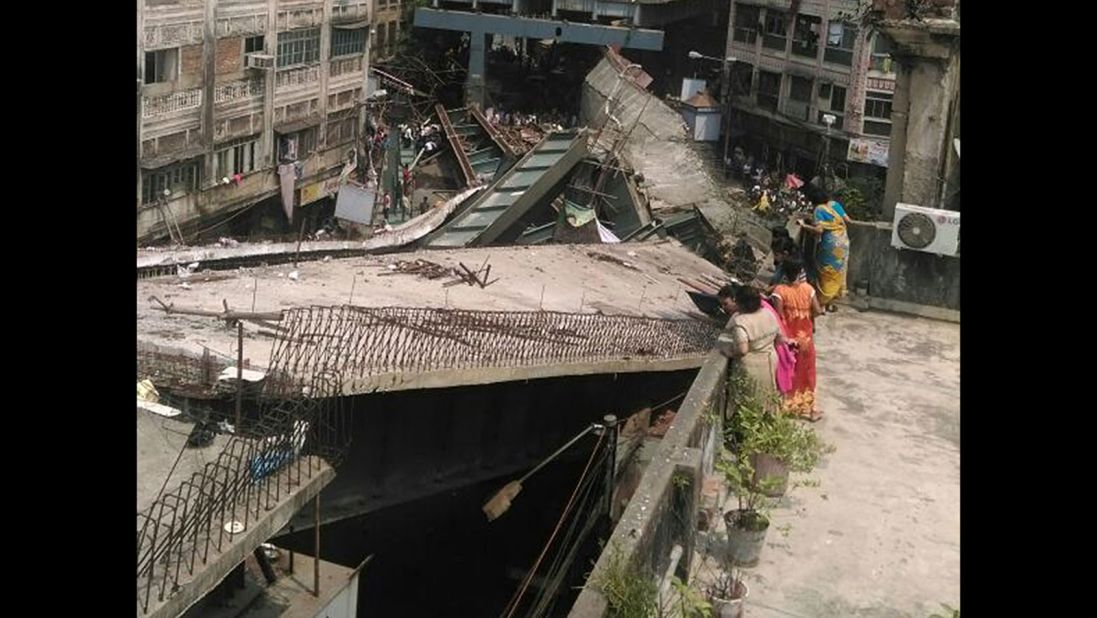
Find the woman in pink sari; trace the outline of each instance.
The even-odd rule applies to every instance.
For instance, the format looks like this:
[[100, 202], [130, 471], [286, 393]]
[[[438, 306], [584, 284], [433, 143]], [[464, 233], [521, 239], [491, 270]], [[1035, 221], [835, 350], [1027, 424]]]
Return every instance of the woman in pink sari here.
[[767, 400], [783, 391], [782, 386], [790, 387], [793, 370], [787, 363], [793, 356], [786, 346], [796, 346], [785, 337], [779, 315], [768, 303], [764, 303], [758, 291], [748, 286], [727, 285], [718, 294], [722, 309], [731, 317], [717, 344], [718, 349], [726, 356], [737, 359], [751, 381], [756, 394]]
[[767, 297], [762, 296], [762, 307], [773, 315], [777, 322], [784, 341], [775, 341], [775, 349], [777, 354], [776, 381], [778, 391], [784, 396], [788, 396], [794, 389], [794, 377], [796, 373], [796, 365], [797, 355], [790, 342], [794, 339], [789, 335], [790, 331], [781, 315]]

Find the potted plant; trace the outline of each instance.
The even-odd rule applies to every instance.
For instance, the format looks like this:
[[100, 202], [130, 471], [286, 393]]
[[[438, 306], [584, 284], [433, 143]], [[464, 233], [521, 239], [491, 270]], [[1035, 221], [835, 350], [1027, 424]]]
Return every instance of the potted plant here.
[[730, 565], [748, 567], [756, 565], [760, 559], [760, 554], [770, 523], [767, 513], [771, 505], [770, 499], [760, 490], [766, 489], [771, 481], [764, 481], [760, 484], [753, 483], [754, 470], [749, 457], [742, 454], [735, 456], [725, 453], [716, 464], [716, 468], [725, 476], [730, 490], [737, 494], [738, 508], [724, 513], [727, 536], [725, 562]]
[[741, 575], [741, 571], [733, 565], [725, 564], [723, 569], [714, 574], [709, 589], [709, 600], [712, 610], [712, 618], [741, 618], [744, 614], [744, 606], [749, 590]]
[[751, 479], [754, 486], [768, 497], [781, 497], [787, 492], [789, 471], [809, 473], [817, 464], [821, 456], [827, 449], [813, 429], [798, 422], [793, 416], [778, 411], [776, 406], [768, 406], [748, 392], [739, 397], [736, 415], [730, 420], [729, 439], [734, 442], [741, 457], [749, 458], [753, 473]]

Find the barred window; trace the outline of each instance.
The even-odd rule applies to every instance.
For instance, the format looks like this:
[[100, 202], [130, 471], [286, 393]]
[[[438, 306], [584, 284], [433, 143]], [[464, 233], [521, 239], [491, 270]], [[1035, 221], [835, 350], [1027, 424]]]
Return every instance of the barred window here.
[[758, 7], [736, 3], [735, 10], [733, 37], [734, 41], [750, 44], [754, 44], [756, 40], [758, 26], [760, 19], [760, 11]]
[[159, 198], [164, 197], [164, 191], [168, 190], [173, 195], [192, 193], [197, 192], [199, 177], [199, 160], [194, 160], [176, 164], [145, 172], [142, 181], [142, 204], [155, 203]]
[[787, 30], [786, 13], [775, 10], [767, 10], [764, 23], [763, 47], [780, 51], [785, 49], [787, 37]]
[[366, 38], [366, 28], [350, 30], [333, 28], [332, 34], [331, 55], [333, 58], [345, 56], [358, 55], [364, 53]]
[[828, 25], [828, 31], [826, 48], [824, 54], [824, 61], [847, 66], [852, 66], [853, 49], [858, 32], [857, 27], [850, 24], [838, 21], [831, 21]]
[[328, 147], [331, 147], [352, 141], [354, 137], [356, 119], [355, 115], [344, 118], [339, 118], [335, 116], [329, 116], [327, 123], [326, 143]]
[[215, 154], [215, 177], [220, 178], [237, 174], [243, 174], [259, 169], [257, 157], [258, 143], [258, 136], [254, 136], [232, 141], [217, 147]]
[[284, 67], [317, 62], [320, 56], [320, 28], [313, 28], [277, 33], [277, 63], [279, 67]]

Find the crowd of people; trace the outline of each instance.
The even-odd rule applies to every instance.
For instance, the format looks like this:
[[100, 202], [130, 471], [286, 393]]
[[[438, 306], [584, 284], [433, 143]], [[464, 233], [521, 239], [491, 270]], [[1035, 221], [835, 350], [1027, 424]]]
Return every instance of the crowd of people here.
[[845, 293], [849, 244], [847, 225], [858, 223], [849, 218], [841, 204], [831, 199], [826, 191], [812, 184], [805, 184], [799, 189], [815, 207], [809, 219], [797, 219], [796, 223], [812, 242], [814, 268], [806, 267], [800, 248], [787, 233], [775, 233], [773, 241], [774, 274], [765, 285], [731, 284], [721, 289], [718, 295], [721, 307], [731, 317], [718, 342], [718, 349], [728, 357], [738, 359], [757, 393], [764, 398], [779, 401], [783, 410], [814, 422], [823, 417], [816, 396], [815, 320], [819, 315], [835, 310], [834, 301]]
[[576, 127], [579, 118], [574, 114], [567, 116], [558, 110], [554, 109], [541, 114], [531, 113], [525, 113], [515, 110], [508, 110], [501, 106], [499, 108], [489, 107], [484, 111], [485, 118], [494, 125], [507, 127], [540, 126], [547, 125], [557, 130]]

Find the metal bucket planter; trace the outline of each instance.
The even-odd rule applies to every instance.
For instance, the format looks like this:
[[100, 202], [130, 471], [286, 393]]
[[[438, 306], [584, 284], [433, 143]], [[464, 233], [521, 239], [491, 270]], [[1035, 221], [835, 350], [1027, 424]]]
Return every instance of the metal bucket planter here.
[[735, 510], [724, 513], [727, 536], [727, 558], [730, 563], [742, 567], [752, 567], [758, 564], [767, 531], [770, 524], [769, 520], [760, 514], [750, 511]]
[[711, 599], [712, 609], [712, 618], [742, 618], [744, 615], [744, 606], [745, 600], [749, 594], [749, 590], [745, 582], [739, 581], [734, 592], [735, 599], [724, 599], [715, 597]]
[[754, 469], [754, 475], [752, 481], [753, 486], [759, 490], [762, 494], [768, 497], [781, 497], [787, 492], [789, 472], [785, 463], [770, 455], [758, 453], [751, 455], [751, 464]]

